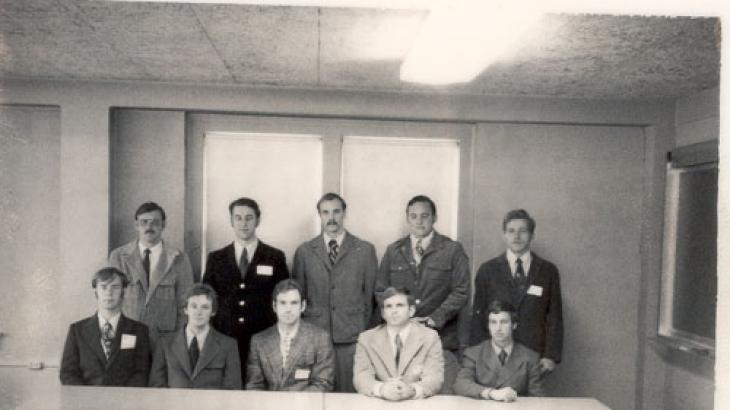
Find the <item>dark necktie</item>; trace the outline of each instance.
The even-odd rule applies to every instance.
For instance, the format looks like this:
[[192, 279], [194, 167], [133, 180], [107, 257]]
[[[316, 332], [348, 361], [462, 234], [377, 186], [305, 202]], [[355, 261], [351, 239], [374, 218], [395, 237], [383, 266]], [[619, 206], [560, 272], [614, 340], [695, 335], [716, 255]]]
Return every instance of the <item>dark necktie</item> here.
[[524, 293], [526, 286], [527, 282], [525, 273], [523, 267], [522, 261], [520, 258], [516, 258], [515, 280], [520, 294]]
[[337, 258], [338, 250], [337, 240], [332, 239], [328, 242], [329, 248], [329, 259], [332, 265], [334, 265]]
[[507, 353], [506, 352], [504, 349], [501, 349], [499, 354], [498, 357], [501, 364], [503, 366], [505, 365], [507, 357]]
[[199, 357], [199, 348], [198, 344], [197, 337], [194, 336], [190, 344], [189, 353], [190, 362], [191, 370], [194, 370]]
[[401, 352], [403, 347], [403, 344], [399, 334], [396, 334], [395, 341], [396, 349], [396, 353], [395, 358], [396, 368], [398, 368], [400, 359]]
[[415, 248], [416, 255], [414, 255], [417, 263], [421, 264], [420, 263], [425, 250], [422, 246], [422, 239], [418, 239], [416, 243]]
[[110, 358], [112, 350], [112, 343], [114, 336], [112, 325], [107, 321], [102, 328], [102, 341], [104, 348], [104, 352], [107, 360]]
[[239, 261], [239, 271], [241, 275], [242, 280], [245, 279], [249, 264], [248, 256], [247, 252], [247, 248], [244, 247]]
[[144, 249], [143, 267], [145, 271], [147, 283], [149, 286], [150, 276], [150, 256], [151, 252], [149, 248]]

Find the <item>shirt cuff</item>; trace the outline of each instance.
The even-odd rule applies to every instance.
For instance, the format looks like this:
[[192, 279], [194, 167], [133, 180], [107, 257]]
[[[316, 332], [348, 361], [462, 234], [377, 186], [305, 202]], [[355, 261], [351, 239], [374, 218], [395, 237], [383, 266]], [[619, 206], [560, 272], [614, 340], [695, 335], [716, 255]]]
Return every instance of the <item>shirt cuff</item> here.
[[412, 384], [413, 387], [415, 391], [415, 395], [414, 395], [413, 399], [420, 399], [424, 398], [424, 394], [423, 387], [419, 384]]
[[377, 382], [373, 385], [372, 394], [373, 396], [378, 398], [382, 398], [382, 389], [383, 383], [381, 382]]

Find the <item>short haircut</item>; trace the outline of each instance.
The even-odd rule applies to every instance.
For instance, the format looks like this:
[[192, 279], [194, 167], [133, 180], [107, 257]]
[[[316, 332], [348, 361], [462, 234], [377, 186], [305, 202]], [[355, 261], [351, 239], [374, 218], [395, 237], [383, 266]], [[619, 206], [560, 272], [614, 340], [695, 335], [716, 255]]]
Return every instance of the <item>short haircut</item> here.
[[522, 209], [516, 209], [508, 212], [505, 216], [503, 220], [503, 231], [506, 231], [507, 225], [511, 220], [522, 219], [527, 221], [527, 227], [530, 233], [533, 234], [536, 227], [536, 222], [529, 214], [526, 210]]
[[487, 307], [486, 311], [487, 323], [489, 314], [497, 314], [503, 312], [509, 312], [512, 323], [515, 324], [518, 322], [518, 315], [516, 310], [512, 304], [506, 301], [500, 300], [492, 300]]
[[344, 211], [345, 211], [347, 206], [345, 200], [339, 195], [336, 193], [330, 192], [325, 194], [321, 197], [317, 203], [317, 211], [320, 212], [320, 205], [325, 201], [339, 200], [342, 205], [343, 212]]
[[409, 306], [415, 306], [415, 299], [408, 289], [402, 287], [398, 287], [390, 286], [383, 291], [378, 298], [378, 304], [381, 310], [384, 308], [384, 303], [388, 298], [399, 295], [405, 295]]
[[236, 206], [245, 206], [251, 208], [254, 212], [258, 220], [261, 216], [261, 212], [258, 204], [255, 200], [246, 197], [242, 197], [237, 199], [230, 203], [229, 208], [229, 212], [232, 216], [233, 210]]
[[138, 220], [139, 215], [155, 211], [159, 211], [164, 222], [166, 220], [166, 216], [165, 212], [161, 206], [154, 202], [145, 202], [136, 209], [135, 216], [135, 220]]
[[433, 217], [435, 218], [437, 216], [437, 212], [435, 203], [428, 197], [424, 195], [417, 195], [412, 198], [408, 201], [406, 209], [406, 213], [407, 213], [409, 208], [416, 203], [421, 202], [429, 204], [431, 208]]
[[129, 283], [129, 279], [127, 277], [123, 272], [118, 269], [114, 267], [105, 267], [95, 272], [92, 279], [92, 288], [96, 288], [98, 282], [106, 282], [113, 279], [114, 275], [120, 277], [123, 289], [127, 287]]
[[272, 292], [272, 301], [275, 303], [278, 295], [289, 291], [294, 290], [298, 291], [301, 300], [304, 300], [303, 289], [301, 285], [297, 281], [293, 279], [284, 279], [276, 284]]
[[218, 296], [216, 292], [210, 285], [203, 283], [195, 283], [186, 290], [184, 294], [185, 305], [186, 307], [190, 298], [195, 296], [204, 295], [211, 301], [213, 313], [217, 312], [218, 304]]

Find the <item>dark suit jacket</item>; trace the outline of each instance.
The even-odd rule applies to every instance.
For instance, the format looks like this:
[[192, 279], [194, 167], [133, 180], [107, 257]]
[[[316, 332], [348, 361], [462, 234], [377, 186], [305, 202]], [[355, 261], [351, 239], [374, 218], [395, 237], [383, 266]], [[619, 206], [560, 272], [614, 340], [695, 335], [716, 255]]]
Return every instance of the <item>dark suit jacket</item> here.
[[185, 331], [185, 326], [182, 329], [161, 339], [157, 344], [150, 373], [149, 386], [154, 387], [216, 389], [241, 389], [242, 385], [239, 357], [235, 340], [211, 328], [201, 351], [195, 368], [191, 370]]
[[[244, 281], [239, 271], [233, 243], [208, 255], [203, 282], [211, 285], [218, 293], [218, 310], [211, 320], [211, 324], [220, 332], [236, 339], [238, 343], [240, 362], [245, 365], [249, 347], [249, 343], [252, 336], [276, 323], [276, 317], [272, 308], [272, 292], [275, 285], [280, 281], [289, 277], [285, 256], [282, 251], [266, 244], [259, 240], [255, 253], [251, 258]], [[242, 380], [245, 380], [245, 366], [242, 375]], [[269, 271], [269, 266], [271, 275], [262, 274]]]
[[480, 398], [480, 394], [486, 387], [495, 388], [512, 387], [518, 395], [544, 396], [543, 388], [540, 377], [539, 362], [540, 356], [535, 352], [518, 343], [514, 344], [513, 350], [503, 367], [493, 349], [490, 339], [480, 344], [466, 349], [460, 370], [453, 388], [457, 394], [469, 397]]
[[[286, 368], [282, 368], [283, 362], [280, 349], [280, 337], [277, 326], [275, 325], [255, 335], [251, 341], [251, 348], [248, 356], [246, 390], [309, 391], [332, 391], [334, 384], [334, 353], [329, 334], [325, 331], [314, 325], [301, 321], [299, 329], [291, 343]], [[296, 378], [298, 370], [307, 372], [307, 377]]]
[[[74, 323], [70, 326], [64, 348], [60, 371], [61, 384], [68, 385], [132, 386], [142, 387], [147, 385], [151, 354], [148, 329], [144, 324], [130, 319], [122, 315], [119, 320], [112, 346], [112, 353], [108, 362], [102, 349], [98, 317], [95, 313], [92, 317]], [[121, 349], [122, 334], [135, 336], [136, 342], [134, 348]]]
[[388, 246], [381, 262], [376, 284], [376, 294], [382, 293], [388, 286], [406, 287], [417, 300], [415, 317], [431, 317], [441, 338], [444, 349], [454, 350], [463, 347], [458, 338], [458, 316], [461, 309], [467, 304], [470, 291], [470, 278], [468, 258], [460, 244], [435, 231], [431, 242], [422, 257], [421, 263], [417, 266], [413, 257], [410, 236], [402, 238]]
[[486, 309], [490, 302], [494, 300], [510, 301], [518, 311], [519, 323], [514, 333], [514, 339], [529, 348], [537, 352], [543, 357], [549, 358], [557, 362], [561, 360], [563, 333], [562, 306], [559, 273], [555, 265], [532, 252], [532, 260], [528, 274], [529, 286], [539, 286], [542, 290], [541, 296], [524, 293], [516, 301], [513, 297], [514, 282], [505, 253], [482, 264], [477, 273], [475, 280], [475, 290], [470, 340], [472, 345], [479, 343], [488, 337]]
[[299, 246], [294, 256], [293, 274], [297, 281], [303, 286], [307, 302], [307, 308], [303, 314], [305, 318], [329, 332], [334, 343], [355, 343], [359, 333], [365, 330], [370, 320], [373, 304], [373, 291], [377, 267], [377, 259], [374, 246], [369, 242], [362, 240], [347, 232], [334, 265], [329, 260], [328, 251], [321, 234]]

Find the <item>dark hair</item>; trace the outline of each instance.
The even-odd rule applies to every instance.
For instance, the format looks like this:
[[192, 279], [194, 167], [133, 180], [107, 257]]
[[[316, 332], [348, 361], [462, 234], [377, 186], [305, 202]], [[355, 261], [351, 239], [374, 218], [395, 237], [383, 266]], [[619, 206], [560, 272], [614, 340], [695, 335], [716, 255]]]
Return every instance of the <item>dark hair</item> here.
[[135, 220], [138, 220], [139, 215], [155, 211], [159, 211], [164, 222], [166, 220], [166, 216], [165, 212], [161, 206], [154, 202], [145, 202], [136, 209], [135, 216]]
[[494, 300], [488, 304], [486, 311], [486, 316], [488, 320], [489, 314], [497, 314], [502, 312], [506, 312], [510, 314], [511, 320], [514, 325], [518, 322], [518, 315], [514, 306], [510, 303], [506, 301], [498, 300]]
[[304, 300], [303, 289], [301, 285], [297, 281], [293, 279], [284, 279], [276, 284], [272, 292], [272, 301], [275, 302], [278, 295], [285, 292], [292, 290], [297, 290], [299, 293], [301, 299]]
[[189, 298], [200, 295], [204, 295], [211, 300], [213, 313], [217, 312], [218, 304], [218, 297], [216, 292], [210, 285], [203, 283], [195, 283], [186, 290], [184, 294], [185, 306], [187, 305]]
[[421, 202], [428, 203], [431, 208], [433, 217], [436, 218], [437, 214], [436, 207], [435, 203], [428, 197], [424, 195], [418, 195], [416, 196], [415, 196], [409, 200], [406, 209], [406, 213], [408, 212], [408, 208], [409, 208], [416, 203]]
[[256, 201], [250, 198], [242, 197], [237, 199], [230, 203], [229, 208], [229, 212], [232, 216], [232, 214], [234, 207], [239, 206], [245, 206], [251, 208], [254, 212], [258, 220], [261, 215], [260, 209]]
[[530, 216], [528, 212], [523, 209], [516, 209], [508, 212], [505, 216], [503, 220], [503, 231], [506, 231], [507, 224], [512, 220], [522, 219], [527, 221], [527, 227], [530, 233], [533, 234], [536, 227], [536, 223], [534, 219]]
[[378, 298], [378, 304], [381, 310], [384, 308], [384, 303], [388, 298], [399, 295], [405, 295], [409, 306], [415, 306], [415, 299], [408, 289], [402, 287], [398, 287], [390, 286], [381, 293]]
[[93, 289], [95, 289], [99, 281], [104, 282], [108, 281], [115, 276], [121, 277], [122, 287], [125, 288], [129, 285], [129, 280], [125, 274], [117, 268], [113, 267], [106, 267], [97, 271], [93, 276], [91, 284]]
[[320, 206], [322, 202], [326, 201], [339, 200], [342, 205], [343, 212], [344, 211], [345, 211], [347, 206], [345, 200], [339, 195], [335, 193], [331, 192], [325, 194], [321, 197], [317, 203], [317, 207], [318, 213], [320, 210]]

